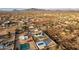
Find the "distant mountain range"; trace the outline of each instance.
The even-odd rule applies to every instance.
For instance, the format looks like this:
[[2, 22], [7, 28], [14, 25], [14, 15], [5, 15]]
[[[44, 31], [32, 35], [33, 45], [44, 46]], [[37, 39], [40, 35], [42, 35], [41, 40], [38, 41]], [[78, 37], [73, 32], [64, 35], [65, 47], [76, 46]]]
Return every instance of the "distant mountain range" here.
[[0, 8], [0, 11], [5, 11], [9, 12], [16, 11], [79, 11], [79, 9], [77, 8], [46, 8], [48, 9], [44, 8], [46, 9], [42, 8], [44, 9], [40, 8]]

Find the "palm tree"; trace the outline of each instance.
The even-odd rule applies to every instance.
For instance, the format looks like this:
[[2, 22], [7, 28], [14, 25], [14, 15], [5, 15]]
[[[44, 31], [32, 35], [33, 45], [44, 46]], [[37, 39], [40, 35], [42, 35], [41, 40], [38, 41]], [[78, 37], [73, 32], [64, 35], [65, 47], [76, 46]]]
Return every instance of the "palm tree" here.
[[19, 30], [17, 28], [15, 31], [15, 35], [14, 46], [14, 50], [16, 50], [17, 39], [19, 32]]

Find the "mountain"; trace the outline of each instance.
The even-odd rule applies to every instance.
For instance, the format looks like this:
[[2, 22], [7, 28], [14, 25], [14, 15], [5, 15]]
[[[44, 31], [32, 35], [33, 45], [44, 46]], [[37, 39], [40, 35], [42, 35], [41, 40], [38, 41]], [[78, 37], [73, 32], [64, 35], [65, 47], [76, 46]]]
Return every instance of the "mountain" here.
[[79, 11], [79, 9], [77, 8], [46, 8], [48, 9], [44, 8], [46, 9], [42, 8], [44, 9], [40, 8], [0, 8], [1, 13], [2, 11], [11, 12], [28, 12], [33, 11], [31, 12], [35, 11], [39, 11], [43, 12], [50, 11]]

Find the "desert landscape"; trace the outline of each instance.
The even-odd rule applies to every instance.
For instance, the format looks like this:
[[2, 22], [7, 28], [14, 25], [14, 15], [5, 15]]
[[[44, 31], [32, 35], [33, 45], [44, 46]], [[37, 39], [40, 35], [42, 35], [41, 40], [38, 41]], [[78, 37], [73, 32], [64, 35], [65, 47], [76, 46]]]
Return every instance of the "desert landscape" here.
[[37, 9], [33, 8], [27, 9], [20, 9], [16, 8], [18, 9], [13, 8], [15, 9], [10, 9], [6, 8], [8, 9], [0, 9], [0, 50], [79, 50], [79, 9]]

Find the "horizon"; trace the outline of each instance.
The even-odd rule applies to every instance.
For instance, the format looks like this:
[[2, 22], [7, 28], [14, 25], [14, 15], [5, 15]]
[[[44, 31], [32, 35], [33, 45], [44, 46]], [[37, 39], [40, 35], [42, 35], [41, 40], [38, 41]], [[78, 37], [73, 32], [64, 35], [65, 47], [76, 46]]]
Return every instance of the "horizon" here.
[[74, 11], [79, 10], [79, 8], [0, 8], [0, 11], [9, 11], [18, 10], [22, 10], [33, 9], [37, 9], [50, 10], [76, 10]]

